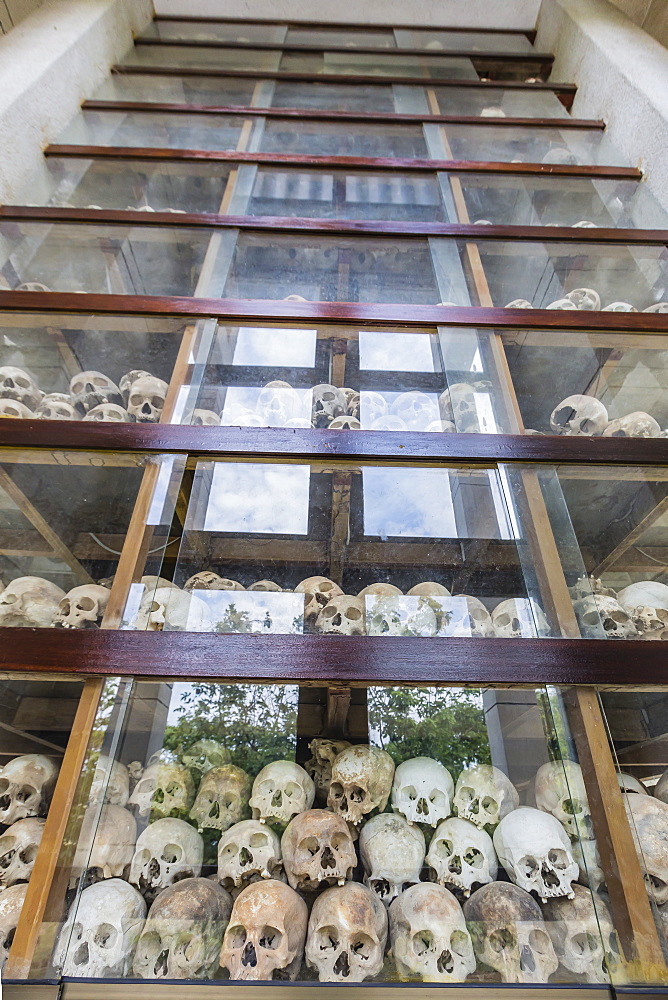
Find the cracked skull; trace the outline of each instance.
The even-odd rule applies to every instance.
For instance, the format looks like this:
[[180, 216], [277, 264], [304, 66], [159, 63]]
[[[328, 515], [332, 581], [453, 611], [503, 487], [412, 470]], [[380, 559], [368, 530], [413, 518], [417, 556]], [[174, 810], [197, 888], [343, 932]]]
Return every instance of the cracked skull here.
[[419, 882], [425, 856], [425, 837], [418, 825], [408, 823], [402, 815], [391, 813], [382, 813], [369, 819], [361, 829], [359, 839], [360, 857], [365, 871], [364, 882], [388, 908], [392, 901], [410, 886]]
[[426, 861], [433, 871], [437, 882], [447, 887], [460, 889], [468, 898], [474, 886], [490, 883], [496, 879], [498, 870], [498, 862], [491, 837], [485, 831], [458, 817], [449, 817], [438, 826], [430, 843]]
[[589, 435], [602, 435], [608, 424], [608, 415], [606, 407], [595, 397], [579, 394], [575, 394], [564, 399], [552, 412], [550, 416], [550, 427], [554, 433], [568, 436]]
[[110, 589], [96, 584], [87, 584], [72, 589], [60, 602], [58, 610], [53, 619], [53, 626], [58, 628], [77, 629], [94, 629], [100, 626], [110, 598]]
[[296, 816], [290, 823], [284, 833], [281, 842], [283, 862], [288, 881], [294, 890], [316, 891], [323, 885], [342, 884], [353, 877], [353, 869], [358, 865], [351, 834], [346, 822], [339, 816], [325, 809], [310, 809]]
[[252, 876], [259, 876], [264, 879], [277, 878], [281, 872], [282, 862], [281, 847], [278, 835], [265, 824], [261, 824], [258, 820], [249, 819], [238, 823], [228, 829], [221, 837], [218, 844], [218, 879], [227, 889], [237, 888], [248, 883]]
[[314, 782], [316, 799], [321, 802], [326, 803], [331, 781], [332, 764], [336, 756], [351, 745], [347, 740], [332, 740], [324, 738], [315, 738], [309, 745], [312, 756], [305, 764], [305, 768]]
[[343, 886], [329, 888], [317, 898], [310, 915], [306, 948], [306, 960], [309, 967], [318, 971], [319, 982], [357, 983], [373, 977], [381, 971], [387, 935], [387, 912], [376, 894], [365, 886], [355, 882], [348, 882]]
[[17, 883], [29, 881], [36, 858], [44, 827], [44, 819], [32, 817], [19, 820], [10, 826], [0, 837], [0, 890]]
[[179, 818], [185, 817], [192, 806], [195, 798], [195, 784], [189, 770], [185, 766], [170, 762], [158, 761], [151, 762], [144, 771], [129, 800], [129, 805], [134, 806], [138, 816], [144, 819], [150, 814], [152, 818], [164, 818], [172, 816]]
[[299, 976], [307, 929], [308, 913], [306, 904], [296, 891], [282, 882], [271, 879], [253, 883], [245, 888], [236, 899], [220, 953], [220, 966], [229, 970], [230, 980], [293, 981]]
[[450, 772], [439, 762], [429, 757], [416, 757], [405, 761], [397, 766], [394, 776], [391, 795], [391, 803], [394, 811], [402, 814], [411, 823], [424, 823], [436, 828], [440, 821], [448, 817], [452, 810], [451, 806], [454, 793], [454, 782]]
[[206, 829], [224, 832], [232, 826], [250, 815], [249, 799], [251, 790], [251, 778], [246, 772], [231, 763], [207, 771], [203, 776], [193, 805], [190, 811], [190, 818], [195, 821], [200, 831]]
[[549, 898], [562, 896], [573, 897], [572, 883], [576, 881], [579, 873], [578, 865], [573, 856], [569, 838], [559, 821], [549, 814], [530, 807], [520, 807], [504, 818], [494, 832], [493, 842], [499, 861], [512, 881], [528, 892], [534, 891], [543, 902]]
[[562, 825], [571, 839], [594, 839], [593, 825], [581, 768], [579, 764], [568, 760], [548, 762], [540, 767], [535, 777], [535, 800], [538, 808], [553, 815]]
[[44, 396], [33, 377], [27, 372], [22, 369], [10, 366], [1, 366], [0, 371], [0, 398], [13, 400], [19, 402], [33, 412]]
[[382, 750], [371, 746], [351, 746], [336, 757], [332, 766], [332, 778], [327, 802], [328, 808], [342, 816], [348, 822], [358, 826], [364, 817], [375, 809], [381, 812], [385, 809], [391, 790], [394, 773], [394, 764], [389, 754]]
[[13, 759], [0, 769], [0, 824], [11, 825], [21, 819], [38, 816], [46, 816], [58, 775], [59, 766], [46, 756], [34, 754], [20, 756]]
[[120, 388], [101, 372], [93, 371], [85, 371], [71, 378], [69, 389], [72, 402], [83, 416], [99, 405], [110, 403], [122, 406], [123, 402]]
[[337, 584], [327, 578], [315, 576], [303, 580], [294, 588], [294, 592], [304, 594], [304, 623], [310, 626], [314, 626], [321, 611], [333, 597], [341, 596], [343, 592]]
[[519, 805], [519, 796], [514, 786], [503, 772], [491, 765], [481, 764], [469, 767], [460, 774], [456, 784], [453, 805], [455, 811], [460, 818], [468, 820], [480, 829], [487, 827], [490, 831], [497, 826], [500, 821]]
[[592, 594], [574, 603], [574, 609], [583, 632], [584, 636], [625, 639], [637, 635], [637, 629], [629, 614], [624, 610], [615, 598], [600, 594]]
[[472, 942], [460, 904], [446, 888], [430, 883], [423, 883], [410, 887], [391, 904], [389, 914], [391, 948], [400, 975], [405, 979], [417, 974], [424, 982], [464, 982], [468, 974], [475, 972], [476, 962]]
[[146, 898], [152, 898], [161, 890], [185, 878], [198, 877], [201, 870], [203, 855], [203, 841], [199, 833], [187, 823], [179, 819], [167, 818], [152, 822], [139, 836], [130, 869], [129, 880]]
[[291, 761], [281, 760], [272, 762], [264, 767], [255, 778], [250, 799], [253, 817], [261, 822], [281, 826], [287, 825], [294, 816], [312, 807], [315, 795], [315, 787], [312, 780], [304, 768]]

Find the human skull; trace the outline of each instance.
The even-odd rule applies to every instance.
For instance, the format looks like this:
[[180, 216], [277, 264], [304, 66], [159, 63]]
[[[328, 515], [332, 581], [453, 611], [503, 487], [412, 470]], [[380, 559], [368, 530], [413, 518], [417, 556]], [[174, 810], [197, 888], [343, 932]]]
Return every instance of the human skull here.
[[625, 639], [637, 635], [637, 630], [631, 618], [615, 598], [597, 594], [593, 594], [575, 602], [574, 608], [584, 636], [598, 637], [603, 629], [603, 637]]
[[203, 841], [201, 835], [190, 825], [181, 819], [165, 818], [149, 824], [139, 836], [130, 869], [129, 880], [146, 898], [153, 898], [162, 889], [186, 878], [198, 877], [201, 870], [203, 855]]
[[110, 598], [110, 589], [96, 584], [87, 584], [71, 589], [60, 602], [57, 613], [53, 616], [53, 626], [57, 628], [74, 629], [94, 629], [100, 626]]
[[216, 972], [224, 933], [232, 910], [232, 900], [226, 890], [208, 878], [189, 878], [165, 889], [152, 904], [137, 945], [132, 969], [134, 976], [144, 979], [194, 980], [211, 978]]
[[85, 415], [94, 408], [102, 404], [111, 403], [122, 406], [123, 402], [120, 388], [101, 372], [93, 371], [85, 371], [71, 378], [69, 389], [72, 401], [79, 411]]
[[333, 419], [329, 426], [329, 429], [334, 430], [357, 430], [361, 429], [361, 425], [359, 419], [350, 415], [343, 415]]
[[451, 814], [451, 807], [454, 791], [454, 781], [449, 771], [439, 762], [431, 758], [422, 756], [409, 759], [398, 765], [395, 771], [391, 794], [391, 804], [394, 811], [401, 814], [411, 823], [423, 823], [434, 827]]
[[369, 391], [363, 391], [360, 393], [359, 416], [362, 426], [366, 428], [370, 427], [378, 420], [388, 415], [389, 408], [387, 399], [380, 393]]
[[251, 584], [248, 588], [248, 590], [254, 592], [283, 592], [283, 588], [274, 582], [269, 580], [261, 580]]
[[617, 599], [622, 608], [630, 614], [638, 607], [643, 606], [660, 609], [668, 610], [668, 586], [657, 581], [640, 581], [620, 590], [617, 595]]
[[27, 883], [20, 883], [4, 889], [0, 894], [0, 974], [7, 961], [20, 915], [25, 899], [28, 886]]
[[251, 877], [258, 875], [263, 879], [277, 878], [281, 872], [282, 860], [280, 840], [275, 832], [257, 820], [250, 819], [238, 823], [229, 828], [221, 837], [218, 844], [218, 880], [228, 888], [237, 888], [248, 883]]
[[621, 301], [616, 301], [603, 308], [602, 311], [621, 312], [637, 312], [638, 310], [634, 306], [629, 303]]
[[446, 637], [476, 637], [485, 638], [494, 636], [495, 632], [491, 617], [484, 604], [476, 598], [466, 595], [457, 595], [445, 598], [439, 601], [439, 613], [436, 617], [440, 618], [438, 635]]
[[84, 421], [94, 422], [132, 422], [131, 418], [126, 409], [120, 405], [113, 403], [104, 403], [92, 408], [84, 417]]
[[245, 588], [238, 582], [230, 579], [222, 578], [213, 571], [202, 571], [195, 574], [188, 579], [183, 586], [184, 591], [191, 592], [194, 590], [206, 590], [243, 591]]
[[355, 635], [365, 635], [365, 612], [363, 600], [353, 596], [340, 594], [331, 599], [322, 609], [318, 615], [315, 625], [317, 631], [322, 634]]
[[624, 772], [619, 772], [616, 774], [621, 793], [634, 793], [647, 795], [649, 794], [643, 783], [632, 775]]
[[56, 420], [65, 420], [80, 419], [80, 415], [70, 401], [69, 395], [62, 393], [51, 393], [44, 396], [35, 411], [34, 416], [41, 419]]
[[439, 407], [442, 420], [452, 420], [458, 432], [481, 432], [475, 396], [478, 389], [483, 386], [478, 382], [471, 385], [467, 383], [455, 383], [442, 393], [439, 398]]
[[301, 399], [296, 390], [286, 382], [278, 381], [272, 381], [260, 390], [256, 407], [256, 411], [261, 417], [265, 425], [272, 427], [282, 427], [286, 425], [287, 421], [299, 415], [301, 408]]
[[29, 881], [35, 861], [43, 832], [45, 820], [34, 817], [19, 820], [10, 826], [0, 837], [0, 890], [17, 883]]
[[355, 882], [347, 882], [342, 886], [329, 888], [316, 899], [309, 921], [306, 948], [306, 965], [317, 971], [320, 982], [356, 983], [374, 977], [381, 971], [387, 937], [387, 912], [377, 895], [365, 886]]
[[360, 857], [365, 871], [364, 882], [387, 907], [408, 887], [419, 882], [425, 856], [425, 838], [419, 826], [408, 822], [403, 816], [395, 813], [380, 813], [367, 821], [360, 831], [359, 840]]
[[362, 745], [355, 745], [347, 748], [335, 758], [332, 768], [332, 776], [327, 802], [328, 808], [340, 815], [348, 822], [358, 826], [364, 817], [377, 808], [380, 813], [385, 809], [391, 790], [394, 773], [394, 764], [389, 754], [379, 748]]
[[609, 911], [600, 898], [594, 906], [590, 890], [575, 884], [573, 888], [575, 894], [573, 899], [560, 898], [547, 900], [542, 907], [547, 929], [561, 965], [590, 983], [609, 984], [610, 973], [619, 962], [620, 958], [616, 933]]
[[600, 310], [600, 306], [601, 302], [599, 294], [593, 289], [582, 288], [578, 288], [566, 294], [565, 297], [574, 303], [577, 309], [582, 310]]
[[190, 416], [189, 421], [193, 426], [217, 426], [221, 424], [221, 419], [218, 413], [210, 410], [199, 408], [195, 408]]
[[184, 766], [203, 774], [212, 769], [231, 763], [231, 752], [221, 744], [213, 740], [203, 739], [194, 743], [186, 750], [181, 753], [181, 759]]
[[14, 758], [0, 769], [0, 823], [9, 826], [24, 818], [47, 815], [59, 770], [59, 765], [46, 756], [35, 754], [29, 754]]
[[326, 803], [331, 781], [332, 764], [336, 756], [351, 745], [347, 740], [332, 740], [324, 738], [316, 738], [309, 743], [309, 749], [313, 756], [306, 762], [304, 766], [314, 782], [316, 799], [321, 802]]
[[571, 839], [593, 839], [594, 835], [592, 818], [581, 768], [579, 764], [569, 760], [545, 762], [538, 770], [535, 780], [535, 797], [536, 805], [539, 809], [551, 814], [559, 821]]
[[534, 600], [527, 598], [516, 598], [501, 602], [492, 612], [492, 621], [496, 637], [504, 638], [532, 637], [537, 636], [541, 637], [550, 635], [550, 625], [541, 607]]
[[389, 919], [391, 947], [399, 975], [403, 978], [418, 975], [425, 982], [464, 982], [468, 974], [475, 972], [476, 962], [471, 939], [460, 904], [448, 889], [432, 883], [422, 883], [411, 887], [394, 900], [389, 909]]
[[592, 396], [580, 394], [574, 394], [562, 400], [550, 415], [550, 427], [555, 434], [570, 436], [589, 435], [598, 436], [602, 435], [608, 424], [608, 411], [601, 401]]
[[325, 809], [311, 809], [294, 816], [282, 836], [281, 847], [284, 868], [289, 882], [293, 889], [305, 891], [316, 891], [324, 885], [342, 884], [352, 879], [357, 860], [351, 834], [345, 820]]
[[153, 819], [170, 817], [185, 818], [193, 804], [195, 796], [195, 784], [188, 768], [176, 763], [157, 760], [151, 763], [144, 771], [129, 800], [129, 805], [134, 807], [138, 816], [144, 819], [150, 815]]
[[532, 303], [525, 299], [520, 298], [511, 301], [505, 305], [505, 308], [512, 309], [534, 309]]
[[99, 813], [96, 807], [87, 809], [83, 820], [73, 867], [77, 877], [85, 871], [93, 872], [97, 880], [123, 876], [126, 867], [131, 863], [134, 853], [137, 836], [136, 822], [132, 814], [121, 805], [103, 805]]
[[60, 933], [52, 964], [64, 977], [100, 979], [125, 977], [130, 973], [134, 953], [146, 916], [146, 904], [139, 892], [126, 882], [117, 878], [93, 884], [84, 889], [78, 901], [74, 903]]
[[296, 891], [276, 878], [253, 883], [242, 890], [235, 901], [220, 953], [220, 965], [228, 970], [231, 981], [250, 980], [262, 981], [275, 980], [294, 981], [299, 975], [307, 930], [308, 912], [306, 904]]
[[459, 776], [456, 784], [453, 805], [458, 816], [471, 822], [480, 829], [486, 827], [491, 831], [502, 819], [519, 806], [519, 797], [518, 792], [504, 773], [492, 765], [478, 764], [465, 769]]
[[59, 587], [47, 580], [37, 577], [28, 576], [17, 578], [10, 582], [0, 595], [0, 627], [45, 627], [50, 626], [60, 602], [65, 596], [65, 592]]
[[313, 626], [321, 611], [332, 598], [343, 595], [341, 588], [331, 580], [325, 577], [315, 576], [303, 580], [294, 588], [294, 592], [304, 594], [304, 620], [307, 625]]
[[668, 804], [656, 797], [637, 795], [625, 795], [624, 800], [641, 868], [644, 874], [648, 894], [661, 906], [668, 902], [668, 812]]
[[315, 795], [314, 783], [304, 768], [291, 761], [279, 760], [266, 765], [258, 774], [253, 784], [250, 800], [253, 818], [261, 822], [283, 826], [287, 825], [294, 816], [312, 807]]
[[165, 402], [168, 389], [168, 383], [152, 375], [143, 375], [132, 382], [127, 400], [127, 411], [138, 422], [159, 422]]
[[35, 414], [24, 404], [14, 400], [6, 399], [0, 399], [0, 417], [19, 419], [29, 419], [34, 418]]
[[207, 771], [203, 776], [193, 805], [190, 811], [190, 818], [195, 821], [200, 832], [205, 829], [224, 831], [236, 823], [248, 817], [250, 813], [248, 802], [251, 789], [251, 778], [246, 772], [231, 763]]
[[458, 817], [450, 817], [442, 822], [437, 828], [432, 838], [426, 858], [427, 865], [432, 869], [435, 879], [439, 884], [461, 890], [467, 898], [473, 890], [473, 886], [492, 882], [497, 876], [498, 862], [491, 837], [485, 831]]
[[10, 366], [0, 366], [0, 398], [20, 402], [30, 410], [34, 411], [44, 395], [31, 375], [22, 369]]
[[646, 308], [642, 311], [646, 313], [668, 313], [668, 302], [660, 302], [654, 304], [651, 306]]
[[546, 928], [540, 908], [531, 895], [517, 886], [503, 882], [494, 882], [479, 889], [464, 903], [463, 910], [478, 960], [499, 972], [504, 983], [547, 983], [550, 975], [557, 970], [558, 960]]
[[424, 431], [429, 424], [439, 418], [439, 408], [434, 398], [422, 392], [416, 391], [410, 391], [399, 394], [394, 400], [390, 408], [390, 412], [402, 420], [409, 431]]
[[206, 604], [192, 593], [183, 592], [172, 586], [147, 591], [142, 600], [136, 622], [134, 627], [142, 630], [163, 631], [213, 631], [213, 626], [209, 619], [209, 610]]
[[657, 421], [648, 414], [642, 411], [636, 411], [625, 416], [611, 421], [602, 433], [604, 437], [656, 438], [660, 436], [661, 428]]
[[512, 881], [528, 892], [534, 891], [543, 902], [549, 898], [561, 896], [574, 897], [572, 882], [577, 880], [579, 872], [578, 865], [573, 856], [569, 838], [563, 827], [555, 817], [538, 809], [522, 806], [503, 818], [493, 834], [493, 842], [499, 861]]
[[438, 628], [436, 615], [428, 600], [424, 598], [390, 596], [392, 597], [378, 597], [372, 601], [368, 613], [368, 634], [378, 636], [434, 637], [437, 633]]
[[393, 596], [402, 596], [402, 591], [394, 585], [384, 582], [376, 582], [362, 589], [357, 596], [362, 599], [368, 596], [378, 596], [382, 597]]
[[450, 591], [442, 585], [432, 581], [426, 581], [417, 584], [407, 591], [406, 596], [431, 597], [450, 597]]
[[327, 428], [333, 419], [347, 413], [347, 399], [342, 389], [328, 384], [320, 384], [313, 387], [312, 392], [312, 425], [317, 428]]

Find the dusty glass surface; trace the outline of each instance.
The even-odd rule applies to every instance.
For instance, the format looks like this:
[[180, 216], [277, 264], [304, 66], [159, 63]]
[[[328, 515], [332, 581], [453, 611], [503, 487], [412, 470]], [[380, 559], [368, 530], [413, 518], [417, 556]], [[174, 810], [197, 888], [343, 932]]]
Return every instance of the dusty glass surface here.
[[452, 87], [433, 87], [440, 113], [444, 114], [479, 115], [485, 117], [540, 117], [569, 118], [569, 113], [556, 95], [549, 90], [521, 89], [504, 89], [502, 85], [496, 86], [491, 84], [480, 88]]
[[126, 603], [126, 572], [119, 577], [113, 597], [112, 585], [140, 489], [145, 507], [144, 526], [147, 549], [137, 556], [137, 586], [143, 593], [142, 574], [148, 581], [160, 572], [184, 463], [183, 459], [174, 455], [148, 456], [132, 454], [3, 450], [0, 458], [0, 570], [5, 586], [0, 596], [0, 628], [25, 627], [94, 629], [118, 626], [116, 605]]
[[172, 103], [246, 107], [251, 105], [258, 80], [242, 78], [226, 78], [185, 76], [181, 77], [153, 74], [125, 74], [113, 74], [105, 80], [95, 92], [93, 97], [98, 100], [117, 100]]
[[[271, 95], [263, 102], [264, 106], [279, 108], [297, 108], [315, 110], [378, 112], [395, 112], [401, 110], [397, 98], [397, 87], [387, 84], [349, 84], [309, 82], [307, 88], [302, 83], [285, 80], [276, 80], [273, 85]], [[426, 107], [423, 88], [415, 88], [422, 97]]]
[[282, 43], [287, 30], [284, 25], [262, 24], [226, 24], [213, 21], [170, 21], [157, 19], [153, 22], [138, 36], [144, 38], [194, 41], [220, 41], [251, 45], [256, 44]]
[[84, 110], [76, 117], [59, 137], [58, 141], [65, 144], [193, 149], [233, 150], [239, 147], [244, 124], [244, 118], [206, 115], [195, 115], [135, 112], [121, 112]]
[[312, 53], [294, 52], [287, 50], [281, 55], [279, 70], [286, 72], [372, 76], [377, 77], [397, 77], [474, 80], [480, 77], [469, 59], [443, 56], [435, 56], [430, 53], [416, 56], [390, 52], [377, 54], [332, 52]]
[[[297, 981], [343, 983], [410, 981], [415, 984], [604, 984], [619, 959], [619, 944], [605, 900], [588, 890], [589, 869], [577, 861], [583, 837], [596, 850], [581, 770], [560, 695], [543, 689], [372, 688], [352, 694], [347, 732], [324, 735], [316, 718], [326, 710], [326, 690], [286, 685], [230, 685], [186, 680], [173, 683], [123, 682], [97, 726], [79, 785], [78, 798], [90, 804], [69, 819], [75, 855], [60, 860], [63, 883], [72, 889], [60, 919], [43, 924], [38, 952], [53, 957], [41, 974], [91, 979]], [[113, 858], [104, 849], [110, 827], [116, 832]], [[357, 761], [360, 770], [351, 786], [346, 761]]]
[[528, 54], [532, 53], [532, 46], [527, 37], [520, 33], [486, 33], [482, 31], [452, 31], [433, 29], [398, 29], [394, 32], [399, 48], [424, 48], [429, 51], [446, 50], [465, 50], [484, 53], [488, 52]]
[[526, 163], [623, 165], [627, 162], [608, 140], [602, 130], [542, 128], [495, 126], [471, 126], [448, 124], [444, 126], [425, 125], [425, 132], [430, 142], [431, 155], [438, 155], [438, 148], [441, 143], [454, 159], [473, 161], [493, 161]]
[[286, 44], [315, 46], [329, 45], [334, 46], [343, 46], [351, 48], [364, 47], [395, 48], [396, 44], [393, 30], [374, 29], [371, 25], [363, 30], [358, 30], [342, 27], [322, 27], [312, 28], [303, 25], [287, 27]]
[[419, 124], [402, 124], [359, 122], [331, 122], [321, 121], [266, 119], [257, 147], [261, 152], [278, 154], [287, 153], [326, 156], [343, 155], [373, 157], [386, 157], [423, 158], [429, 155], [427, 141], [423, 127]]
[[120, 63], [124, 66], [189, 67], [199, 67], [232, 70], [247, 70], [268, 71], [278, 69], [280, 50], [265, 50], [242, 47], [237, 49], [207, 48], [192, 46], [172, 46], [166, 47], [159, 44], [146, 44], [131, 48]]

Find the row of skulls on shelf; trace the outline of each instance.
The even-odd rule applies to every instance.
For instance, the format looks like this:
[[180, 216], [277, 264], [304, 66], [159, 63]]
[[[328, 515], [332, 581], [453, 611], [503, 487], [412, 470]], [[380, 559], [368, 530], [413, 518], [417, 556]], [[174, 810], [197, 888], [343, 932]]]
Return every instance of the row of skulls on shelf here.
[[605, 637], [618, 639], [639, 638], [646, 640], [668, 640], [668, 585], [655, 581], [648, 580], [635, 582], [616, 592], [603, 584], [599, 578], [581, 578], [570, 590], [576, 614], [584, 637]]
[[[79, 977], [212, 978], [220, 965], [232, 979], [297, 979], [304, 959], [322, 982], [361, 982], [382, 972], [387, 943], [399, 977], [438, 982], [462, 982], [481, 965], [496, 970], [503, 982], [546, 983], [560, 966], [586, 982], [607, 982], [607, 970], [619, 962], [614, 929], [604, 900], [589, 891], [602, 887], [594, 872], [594, 853], [578, 847], [578, 836], [593, 836], [581, 770], [573, 761], [551, 762], [539, 767], [532, 790], [536, 806], [521, 805], [518, 792], [503, 772], [490, 765], [472, 765], [455, 780], [440, 762], [421, 756], [396, 766], [385, 750], [316, 738], [305, 768], [285, 759], [267, 764], [254, 779], [230, 762], [229, 752], [212, 741], [200, 741], [176, 762], [150, 761], [131, 794], [128, 768], [100, 757], [91, 795], [93, 818], [74, 863], [100, 879], [84, 889], [64, 923], [53, 961], [62, 974]], [[668, 902], [668, 861], [660, 843], [668, 834], [668, 802], [652, 797], [634, 778], [619, 776], [635, 825], [641, 862], [659, 903]], [[218, 836], [216, 876], [201, 878], [204, 849], [201, 833], [177, 816], [187, 815], [200, 831], [214, 830]], [[151, 820], [135, 841], [135, 819], [126, 806], [134, 807], [138, 819]], [[656, 791], [668, 800], [668, 772]], [[353, 881], [358, 863], [356, 843], [363, 872], [362, 882]], [[196, 794], [193, 766], [202, 773]], [[502, 867], [509, 881], [498, 880]]]
[[662, 430], [657, 420], [645, 411], [636, 411], [611, 420], [604, 404], [594, 396], [586, 394], [575, 394], [567, 397], [554, 408], [550, 416], [550, 428], [556, 434], [568, 436], [590, 436], [648, 438], [668, 437], [668, 430]]
[[[639, 310], [630, 303], [623, 301], [615, 301], [602, 308], [600, 295], [596, 290], [589, 288], [577, 288], [545, 306], [539, 307], [551, 310], [563, 310], [570, 311], [575, 310], [621, 312], [638, 312]], [[660, 314], [668, 312], [668, 302], [663, 301], [646, 307], [642, 311], [649, 314]], [[534, 309], [533, 304], [525, 299], [520, 298], [511, 301], [506, 304], [505, 308], [516, 309]], [[440, 303], [444, 305], [454, 305], [454, 303]], [[594, 228], [593, 226], [585, 227], [581, 228]]]
[[0, 417], [31, 418], [54, 420], [76, 420], [118, 422], [159, 422], [168, 390], [168, 383], [144, 370], [131, 370], [122, 377], [118, 386], [106, 375], [97, 371], [82, 371], [71, 378], [68, 392], [45, 392], [40, 389], [35, 378], [26, 370], [12, 366], [0, 366]]

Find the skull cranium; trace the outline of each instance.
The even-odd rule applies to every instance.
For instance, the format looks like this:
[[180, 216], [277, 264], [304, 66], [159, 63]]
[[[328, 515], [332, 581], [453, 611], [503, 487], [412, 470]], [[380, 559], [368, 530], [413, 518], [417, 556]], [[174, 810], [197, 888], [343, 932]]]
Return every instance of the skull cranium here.
[[490, 830], [494, 829], [500, 821], [519, 805], [519, 796], [516, 789], [504, 773], [492, 765], [478, 764], [465, 769], [459, 776], [456, 784], [453, 805], [458, 816], [471, 822], [480, 829], [486, 827]]
[[87, 584], [72, 589], [60, 602], [58, 610], [53, 619], [53, 626], [57, 628], [76, 629], [93, 629], [100, 626], [110, 598], [110, 590], [97, 584]]
[[37, 754], [29, 754], [14, 758], [0, 769], [0, 824], [11, 825], [21, 819], [38, 816], [46, 816], [60, 767], [48, 757]]
[[433, 871], [438, 883], [447, 887], [460, 889], [468, 898], [475, 885], [487, 884], [495, 880], [498, 872], [498, 862], [491, 837], [483, 830], [466, 820], [451, 816], [438, 826], [430, 843], [426, 861]]
[[423, 757], [416, 757], [403, 762], [395, 770], [391, 795], [391, 803], [394, 811], [402, 814], [409, 822], [427, 824], [433, 827], [450, 815], [454, 789], [454, 781], [449, 771], [439, 762], [431, 758]]
[[335, 758], [332, 768], [332, 777], [327, 802], [328, 808], [342, 816], [347, 822], [359, 825], [364, 817], [375, 809], [381, 812], [385, 809], [391, 790], [394, 773], [394, 764], [389, 754], [375, 747], [359, 745], [347, 748]]
[[251, 877], [257, 875], [266, 879], [279, 877], [282, 859], [280, 840], [275, 832], [257, 820], [250, 819], [238, 823], [229, 828], [220, 838], [218, 846], [218, 880], [229, 889], [247, 884]]
[[311, 778], [303, 768], [292, 761], [281, 760], [272, 762], [264, 767], [255, 778], [250, 799], [253, 817], [261, 822], [283, 826], [287, 825], [294, 816], [312, 807], [315, 795], [315, 787]]
[[559, 821], [548, 813], [524, 806], [515, 810], [503, 818], [494, 832], [493, 843], [499, 860], [511, 880], [528, 892], [534, 891], [542, 901], [552, 897], [565, 896], [573, 898], [572, 884], [578, 877], [578, 865], [573, 856], [569, 838]]
[[550, 415], [550, 427], [554, 433], [568, 436], [591, 435], [598, 436], [603, 434], [608, 424], [608, 411], [601, 401], [592, 396], [580, 394], [574, 394], [562, 400]]
[[29, 881], [38, 851], [43, 832], [45, 820], [34, 817], [19, 820], [10, 826], [0, 837], [0, 890], [17, 883]]
[[472, 942], [461, 907], [455, 897], [444, 887], [428, 883], [421, 883], [411, 887], [394, 900], [389, 909], [391, 947], [398, 971], [404, 978], [417, 974], [424, 982], [464, 982], [468, 974], [475, 971], [476, 963]]
[[60, 601], [66, 596], [62, 589], [49, 581], [39, 577], [25, 576], [11, 581], [0, 595], [0, 627], [46, 627], [51, 625], [54, 615], [57, 613]]
[[274, 878], [253, 883], [242, 890], [235, 901], [220, 953], [220, 965], [228, 970], [231, 980], [294, 980], [299, 976], [307, 929], [308, 911], [305, 903], [295, 890]]
[[195, 821], [200, 831], [207, 829], [223, 831], [249, 816], [249, 798], [251, 790], [251, 778], [246, 772], [232, 764], [226, 764], [220, 767], [210, 769], [204, 773], [193, 805], [190, 811], [190, 818]]
[[192, 826], [180, 819], [166, 818], [151, 823], [139, 836], [130, 869], [129, 880], [147, 899], [153, 899], [159, 891], [182, 879], [199, 876], [201, 870], [203, 855], [203, 844], [202, 837]]
[[309, 966], [317, 971], [320, 982], [361, 982], [378, 974], [382, 968], [388, 925], [386, 910], [375, 893], [359, 883], [347, 882], [342, 887], [330, 887], [316, 899], [309, 921], [306, 948], [306, 961]]
[[31, 375], [22, 369], [10, 366], [0, 366], [0, 398], [20, 402], [30, 410], [34, 411], [44, 395]]
[[407, 822], [403, 816], [395, 813], [381, 813], [368, 820], [361, 829], [359, 839], [360, 857], [365, 871], [364, 882], [387, 907], [408, 887], [419, 882], [425, 856], [425, 838], [419, 826]]
[[324, 885], [341, 884], [352, 879], [357, 860], [351, 834], [345, 821], [339, 816], [325, 809], [311, 809], [294, 816], [282, 836], [281, 845], [284, 866], [288, 881], [292, 888], [304, 891], [316, 891]]
[[86, 371], [74, 376], [71, 380], [69, 388], [72, 401], [80, 413], [84, 415], [102, 404], [112, 403], [121, 406], [123, 402], [120, 388], [101, 372], [93, 371]]

